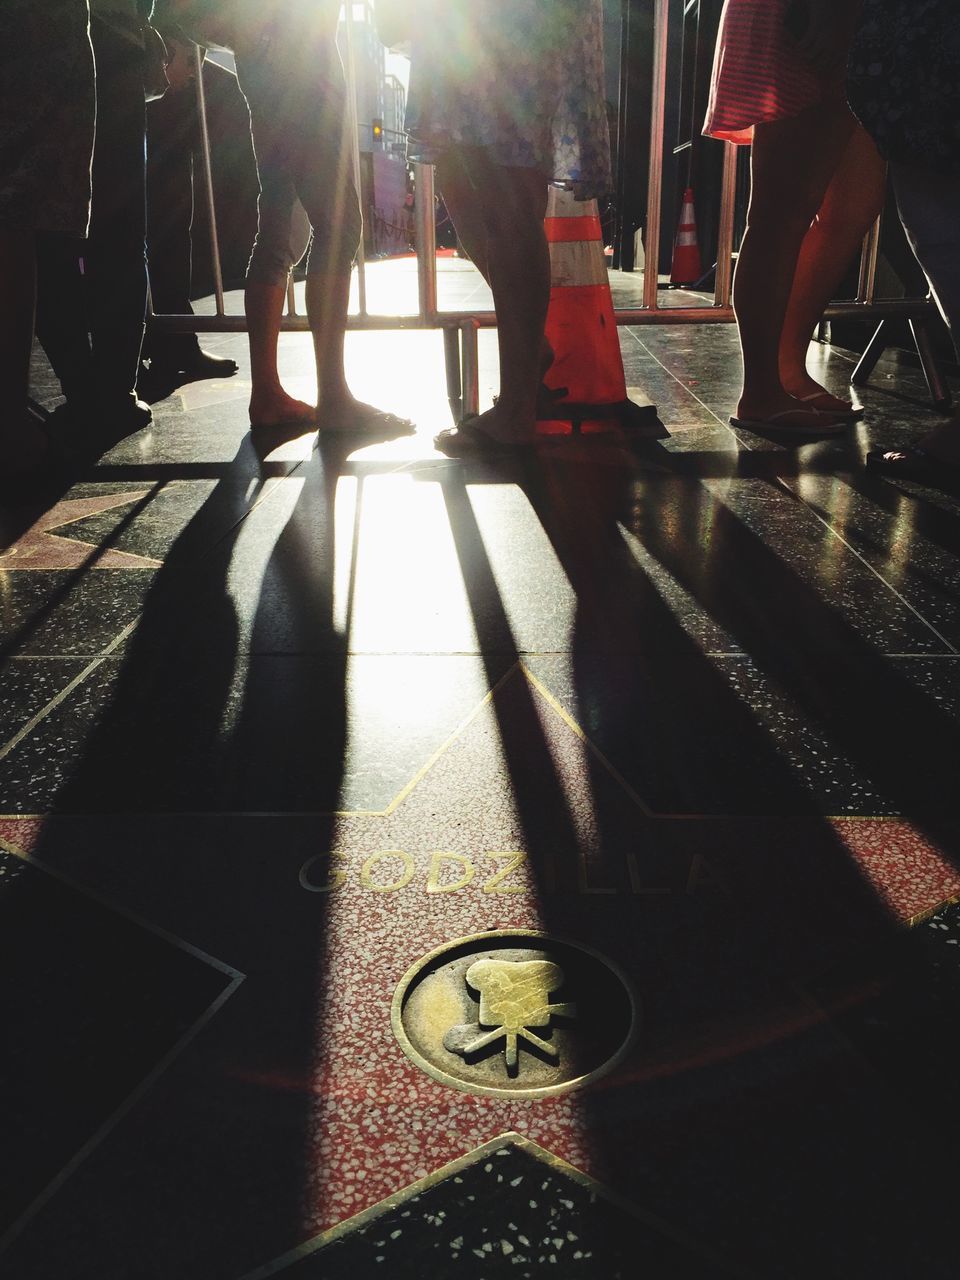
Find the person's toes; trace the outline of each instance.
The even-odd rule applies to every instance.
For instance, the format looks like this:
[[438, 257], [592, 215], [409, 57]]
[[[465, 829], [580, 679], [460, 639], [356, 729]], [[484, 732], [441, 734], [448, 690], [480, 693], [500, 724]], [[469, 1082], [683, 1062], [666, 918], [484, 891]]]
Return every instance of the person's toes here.
[[376, 433], [386, 431], [393, 431], [399, 434], [412, 432], [415, 426], [411, 420], [363, 402], [352, 400], [321, 404], [319, 412], [320, 431], [351, 433], [356, 432]]
[[301, 424], [306, 428], [315, 424], [317, 419], [317, 411], [316, 407], [290, 397], [284, 400], [260, 403], [251, 401], [249, 409], [251, 428], [273, 429], [278, 427]]

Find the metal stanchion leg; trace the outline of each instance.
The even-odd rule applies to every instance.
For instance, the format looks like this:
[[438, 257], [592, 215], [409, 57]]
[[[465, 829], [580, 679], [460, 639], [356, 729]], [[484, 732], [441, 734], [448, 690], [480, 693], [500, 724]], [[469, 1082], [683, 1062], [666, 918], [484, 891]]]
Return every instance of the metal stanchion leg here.
[[643, 307], [655, 310], [658, 304], [658, 282], [663, 170], [663, 152], [665, 125], [665, 109], [668, 55], [669, 0], [654, 0], [654, 28], [649, 168], [648, 173], [648, 197], [645, 232], [646, 252], [643, 295]]
[[443, 328], [443, 336], [447, 390], [448, 400], [454, 422], [459, 422], [463, 415], [463, 386], [461, 372], [460, 339], [459, 331], [450, 325]]
[[462, 405], [463, 417], [479, 413], [478, 339], [478, 327], [475, 322], [467, 321], [461, 327]]
[[936, 409], [941, 412], [948, 412], [952, 404], [951, 393], [943, 378], [937, 356], [933, 348], [926, 320], [921, 318], [911, 318], [908, 322], [917, 350], [931, 399]]
[[881, 320], [856, 366], [850, 380], [852, 385], [859, 386], [866, 385], [873, 370], [886, 348], [885, 328], [886, 320]]
[[223, 316], [225, 312], [224, 294], [217, 227], [217, 220], [212, 171], [211, 150], [206, 110], [203, 75], [203, 54], [199, 47], [195, 47], [195, 87], [200, 130], [202, 177], [208, 212], [211, 261], [213, 273], [216, 311], [217, 316]]

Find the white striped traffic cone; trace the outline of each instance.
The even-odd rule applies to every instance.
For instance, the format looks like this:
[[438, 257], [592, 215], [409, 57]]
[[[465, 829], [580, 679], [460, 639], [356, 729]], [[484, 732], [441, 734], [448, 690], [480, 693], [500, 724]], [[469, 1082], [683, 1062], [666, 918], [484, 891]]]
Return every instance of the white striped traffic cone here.
[[697, 240], [693, 193], [693, 189], [688, 187], [684, 193], [677, 235], [674, 248], [671, 275], [671, 283], [676, 285], [691, 284], [698, 280], [702, 274], [701, 258]]
[[538, 430], [547, 434], [568, 430], [606, 431], [614, 423], [660, 436], [665, 434], [652, 404], [639, 405], [628, 398], [596, 201], [577, 201], [571, 192], [551, 186], [545, 225], [551, 260], [551, 293], [545, 333], [556, 358], [545, 376], [545, 386], [538, 412]]

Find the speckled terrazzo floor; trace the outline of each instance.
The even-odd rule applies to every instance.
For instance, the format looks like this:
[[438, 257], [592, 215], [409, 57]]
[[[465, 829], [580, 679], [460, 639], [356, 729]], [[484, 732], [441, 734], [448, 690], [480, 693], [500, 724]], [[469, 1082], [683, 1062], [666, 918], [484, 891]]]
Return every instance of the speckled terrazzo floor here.
[[[739, 368], [732, 329], [708, 326], [622, 330], [625, 380], [655, 401], [670, 437], [659, 442], [553, 440], [518, 467], [447, 462], [430, 441], [449, 422], [438, 334], [352, 334], [347, 355], [356, 392], [417, 420], [415, 436], [364, 444], [307, 436], [257, 451], [246, 429], [247, 366], [242, 336], [208, 336], [205, 344], [242, 362], [236, 379], [189, 384], [156, 405], [155, 425], [5, 507], [0, 575], [4, 670], [0, 693], [0, 933], [6, 1050], [0, 1066], [0, 1272], [13, 1280], [321, 1278], [551, 1276], [953, 1277], [953, 1190], [938, 1170], [955, 1137], [960, 910], [960, 833], [954, 808], [958, 729], [960, 499], [866, 473], [865, 449], [907, 439], [930, 420], [918, 373], [885, 358], [864, 394], [868, 415], [840, 441], [792, 446], [728, 428]], [[495, 929], [553, 934], [609, 959], [637, 996], [635, 1038], [609, 1071], [584, 1088], [535, 1096], [463, 1093], [405, 1054], [390, 1019], [394, 994], [411, 965], [457, 938]], [[280, 358], [291, 389], [310, 393], [308, 338], [286, 335]], [[845, 386], [850, 353], [818, 346], [811, 355], [831, 387]], [[447, 263], [450, 305], [483, 301], [465, 264]], [[494, 334], [481, 332], [481, 397], [495, 389]], [[55, 404], [48, 371], [36, 361], [37, 399]]]

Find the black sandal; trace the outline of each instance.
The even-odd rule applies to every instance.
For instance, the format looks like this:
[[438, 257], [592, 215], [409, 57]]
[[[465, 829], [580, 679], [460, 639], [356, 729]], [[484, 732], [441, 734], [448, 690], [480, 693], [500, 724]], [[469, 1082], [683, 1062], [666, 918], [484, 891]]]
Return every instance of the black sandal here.
[[503, 458], [525, 456], [536, 447], [536, 441], [501, 441], [477, 428], [478, 415], [463, 419], [456, 427], [443, 430], [434, 437], [434, 447], [450, 458]]

